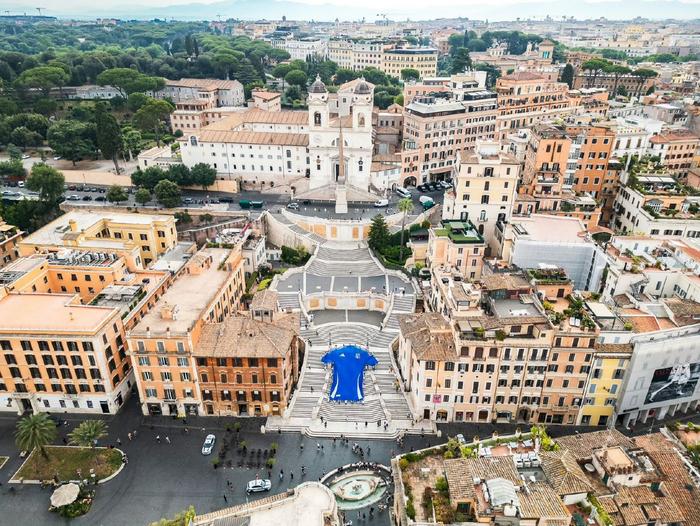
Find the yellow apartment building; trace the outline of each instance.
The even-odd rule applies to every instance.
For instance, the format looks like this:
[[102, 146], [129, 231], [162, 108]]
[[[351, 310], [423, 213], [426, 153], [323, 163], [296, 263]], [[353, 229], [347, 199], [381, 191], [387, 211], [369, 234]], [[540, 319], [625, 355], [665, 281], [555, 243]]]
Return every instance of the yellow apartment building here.
[[417, 70], [420, 74], [420, 78], [433, 77], [437, 76], [437, 65], [438, 51], [433, 48], [395, 48], [382, 51], [380, 69], [386, 74], [394, 77], [401, 78], [401, 70], [409, 68]]
[[624, 375], [632, 355], [633, 348], [631, 344], [596, 344], [593, 356], [592, 369], [586, 385], [583, 404], [580, 411], [578, 425], [591, 425], [610, 426], [614, 425], [615, 406], [621, 391]]
[[125, 258], [129, 268], [147, 268], [161, 256], [174, 248], [178, 242], [174, 216], [111, 212], [107, 211], [77, 211], [73, 210], [66, 213], [47, 225], [21, 240], [18, 247], [21, 256], [29, 256], [37, 253], [54, 252], [67, 248], [97, 252], [114, 253]]
[[237, 312], [245, 288], [242, 253], [240, 244], [231, 249], [209, 248], [202, 249], [192, 257], [171, 285], [152, 307], [128, 333], [129, 352], [136, 371], [136, 381], [144, 414], [163, 414], [176, 415], [205, 413], [199, 382], [198, 373], [193, 355], [201, 336], [202, 328], [205, 323], [220, 323]]
[[115, 414], [127, 398], [132, 387], [132, 370], [126, 353], [124, 330], [119, 310], [115, 308], [82, 305], [78, 294], [59, 294], [37, 293], [30, 294], [10, 293], [0, 299], [0, 410], [21, 414], [27, 411], [65, 413], [96, 413]]

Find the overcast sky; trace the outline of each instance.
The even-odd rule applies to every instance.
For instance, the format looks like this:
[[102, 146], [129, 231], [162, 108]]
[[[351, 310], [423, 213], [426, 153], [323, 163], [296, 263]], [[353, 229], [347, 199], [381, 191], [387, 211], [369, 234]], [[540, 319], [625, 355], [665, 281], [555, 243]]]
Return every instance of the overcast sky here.
[[17, 13], [34, 11], [37, 6], [45, 8], [45, 14], [56, 16], [103, 16], [109, 12], [118, 17], [147, 17], [152, 16], [184, 18], [203, 18], [212, 19], [219, 15], [246, 19], [282, 17], [325, 20], [337, 17], [343, 19], [376, 18], [379, 13], [398, 19], [410, 18], [415, 19], [462, 16], [477, 19], [503, 20], [532, 17], [541, 18], [547, 15], [558, 17], [568, 15], [583, 19], [604, 16], [611, 18], [632, 18], [636, 16], [655, 18], [680, 18], [685, 19], [700, 18], [700, 0], [351, 0], [148, 0], [144, 1], [132, 0], [18, 0], [2, 0], [2, 9]]

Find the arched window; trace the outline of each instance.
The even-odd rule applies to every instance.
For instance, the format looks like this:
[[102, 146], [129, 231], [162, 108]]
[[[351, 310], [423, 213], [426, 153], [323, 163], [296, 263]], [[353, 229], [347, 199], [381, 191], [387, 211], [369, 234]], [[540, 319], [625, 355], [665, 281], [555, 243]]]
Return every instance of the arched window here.
[[190, 144], [193, 146], [197, 146], [197, 138], [195, 136], [191, 136], [190, 139]]
[[321, 113], [319, 112], [315, 112], [314, 115], [314, 123], [316, 126], [320, 126], [321, 124]]
[[237, 373], [236, 376], [236, 382], [237, 384], [241, 384], [243, 383], [243, 379], [241, 374], [239, 373]]

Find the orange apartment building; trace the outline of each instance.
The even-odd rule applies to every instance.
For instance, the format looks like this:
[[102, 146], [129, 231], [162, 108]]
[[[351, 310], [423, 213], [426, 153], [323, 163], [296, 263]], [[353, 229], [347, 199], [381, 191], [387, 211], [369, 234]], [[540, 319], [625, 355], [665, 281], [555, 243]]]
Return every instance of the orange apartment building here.
[[129, 395], [133, 381], [131, 365], [126, 353], [124, 329], [120, 310], [114, 307], [82, 305], [78, 294], [37, 293], [27, 294], [12, 292], [0, 300], [0, 410], [16, 412], [95, 413], [115, 414]]
[[0, 268], [1, 268], [19, 257], [19, 251], [17, 247], [18, 242], [22, 239], [23, 232], [16, 227], [7, 223], [0, 216]]
[[603, 124], [595, 124], [588, 126], [567, 126], [566, 130], [571, 137], [583, 137], [580, 147], [579, 157], [573, 177], [573, 191], [577, 194], [587, 193], [597, 201], [601, 209], [601, 222], [605, 224], [609, 223], [612, 217], [614, 201], [620, 184], [619, 177], [622, 167], [612, 155], [614, 148], [616, 136], [613, 128]]
[[700, 152], [700, 137], [688, 131], [674, 131], [654, 135], [650, 140], [650, 151], [651, 155], [659, 156], [662, 164], [665, 167], [668, 174], [673, 176], [681, 182], [686, 182], [690, 171], [697, 166], [696, 161], [696, 157]]
[[506, 135], [522, 128], [527, 128], [544, 121], [565, 117], [574, 109], [574, 102], [568, 98], [568, 84], [549, 80], [540, 74], [527, 71], [520, 71], [499, 78], [496, 83], [496, 88], [498, 103], [498, 115], [496, 125], [496, 133], [500, 139], [505, 139]]
[[168, 289], [153, 306], [127, 334], [129, 351], [136, 373], [136, 381], [144, 414], [166, 414], [170, 415], [205, 414], [204, 401], [195, 356], [205, 323], [220, 323], [237, 312], [245, 287], [241, 244], [231, 249], [217, 248], [205, 248], [193, 255]]
[[572, 141], [563, 127], [542, 124], [532, 128], [525, 154], [525, 164], [520, 186], [518, 190], [520, 194], [529, 195], [536, 199], [534, 211], [555, 211], [561, 208], [561, 200], [563, 196], [563, 187], [566, 169]]
[[254, 297], [250, 314], [224, 318], [222, 322], [203, 325], [201, 336], [193, 352], [204, 408], [204, 414], [222, 416], [256, 416], [281, 415], [286, 408], [298, 379], [303, 357], [303, 345], [297, 334], [299, 319], [297, 313], [284, 313], [277, 310], [276, 292], [265, 291], [263, 302]]

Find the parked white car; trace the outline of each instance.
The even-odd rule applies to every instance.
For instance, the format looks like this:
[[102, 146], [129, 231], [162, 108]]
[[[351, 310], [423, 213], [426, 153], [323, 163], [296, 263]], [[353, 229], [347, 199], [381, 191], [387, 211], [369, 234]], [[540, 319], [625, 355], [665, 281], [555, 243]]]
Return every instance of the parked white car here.
[[216, 440], [215, 434], [209, 434], [205, 439], [201, 452], [202, 452], [202, 455], [209, 455], [212, 453]]
[[254, 479], [256, 480], [249, 481], [246, 488], [246, 491], [248, 494], [258, 492], [269, 491], [271, 488], [271, 483], [269, 479]]

